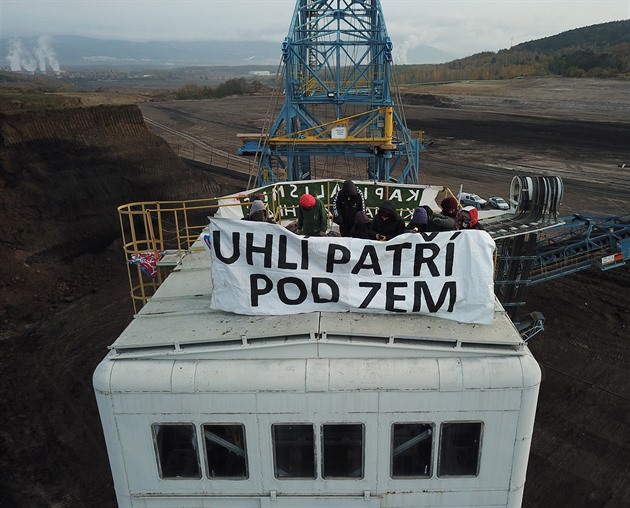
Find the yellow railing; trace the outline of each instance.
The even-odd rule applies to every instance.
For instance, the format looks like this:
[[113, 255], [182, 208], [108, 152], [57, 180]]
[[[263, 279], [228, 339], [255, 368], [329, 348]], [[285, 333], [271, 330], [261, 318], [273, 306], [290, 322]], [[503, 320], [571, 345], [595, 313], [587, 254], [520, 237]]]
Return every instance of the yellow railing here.
[[[219, 201], [226, 198], [208, 198], [195, 200], [138, 202], [123, 205], [118, 208], [124, 252], [127, 265], [131, 299], [136, 313], [142, 308], [155, 293], [172, 268], [178, 264], [186, 253], [196, 250], [193, 246], [209, 222], [208, 217], [214, 215], [218, 209], [233, 206], [242, 207], [244, 203], [236, 201], [219, 205]], [[282, 221], [281, 212], [295, 207], [283, 206], [277, 193], [272, 191], [266, 198], [272, 216], [276, 222]], [[147, 264], [153, 265], [154, 274], [147, 273]], [[140, 262], [144, 259], [148, 260], [145, 266]], [[330, 210], [333, 203], [325, 203]]]
[[[214, 214], [218, 207], [217, 198], [181, 201], [141, 202], [123, 205], [118, 208], [124, 251], [126, 257], [131, 294], [135, 313], [141, 308], [158, 289], [170, 269], [190, 250], [202, 231], [208, 224], [208, 216]], [[144, 271], [140, 259], [149, 259], [152, 255], [155, 260], [155, 273], [152, 277]]]

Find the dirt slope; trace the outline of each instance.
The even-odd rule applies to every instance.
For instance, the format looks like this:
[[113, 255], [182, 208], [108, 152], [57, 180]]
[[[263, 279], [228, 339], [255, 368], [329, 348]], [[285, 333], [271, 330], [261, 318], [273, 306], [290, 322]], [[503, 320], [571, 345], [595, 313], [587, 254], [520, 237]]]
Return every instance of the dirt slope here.
[[[0, 115], [0, 134], [2, 141], [0, 148], [0, 186], [4, 187], [0, 195], [0, 238], [4, 239], [0, 258], [0, 277], [10, 289], [10, 295], [3, 289], [3, 314], [10, 324], [32, 308], [32, 293], [18, 289], [37, 286], [47, 282], [46, 274], [59, 270], [86, 253], [100, 253], [121, 235], [116, 206], [128, 202], [217, 195], [221, 187], [206, 175], [185, 166], [162, 139], [149, 132], [136, 105], [34, 111]], [[73, 288], [67, 296], [78, 296]]]
[[0, 115], [0, 237], [3, 243], [0, 252], [0, 411], [5, 421], [0, 427], [0, 506], [115, 506], [114, 493], [91, 384], [91, 373], [115, 338], [133, 317], [116, 208], [121, 204], [135, 201], [181, 199], [219, 195], [237, 190], [219, 183], [206, 173], [185, 166], [162, 139], [149, 132], [136, 105], [32, 111]]

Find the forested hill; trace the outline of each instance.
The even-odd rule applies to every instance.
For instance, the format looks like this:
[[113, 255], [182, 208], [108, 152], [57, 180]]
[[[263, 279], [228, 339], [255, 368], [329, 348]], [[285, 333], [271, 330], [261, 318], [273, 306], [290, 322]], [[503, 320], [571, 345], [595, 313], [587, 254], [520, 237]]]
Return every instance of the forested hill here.
[[561, 75], [569, 77], [630, 78], [630, 19], [600, 24], [572, 30], [553, 36], [520, 44], [497, 52], [484, 52], [443, 64], [396, 66], [396, 77], [399, 84], [474, 79], [507, 79], [523, 76]]

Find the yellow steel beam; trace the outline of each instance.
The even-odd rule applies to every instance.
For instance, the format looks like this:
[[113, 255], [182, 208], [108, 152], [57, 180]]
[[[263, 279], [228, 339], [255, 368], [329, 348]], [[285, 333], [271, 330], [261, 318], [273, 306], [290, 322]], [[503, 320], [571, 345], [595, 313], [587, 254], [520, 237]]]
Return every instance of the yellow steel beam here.
[[[284, 136], [279, 136], [268, 139], [269, 143], [276, 145], [298, 144], [302, 145], [335, 143], [342, 144], [346, 143], [355, 144], [380, 144], [391, 145], [393, 137], [393, 109], [390, 105], [360, 113], [332, 121], [306, 129], [285, 134]], [[385, 117], [383, 137], [364, 137], [358, 136], [366, 131], [367, 127], [381, 118], [377, 116], [354, 135], [350, 136], [335, 138], [331, 136], [332, 130], [336, 127], [345, 126], [347, 130], [350, 120], [376, 113], [384, 113]], [[318, 133], [313, 132], [317, 130], [322, 130]]]
[[392, 138], [379, 137], [367, 138], [358, 138], [354, 137], [340, 138], [325, 138], [309, 137], [296, 139], [294, 138], [278, 137], [280, 138], [271, 138], [268, 143], [275, 146], [282, 145], [312, 145], [335, 144], [352, 144], [375, 145], [392, 145]]

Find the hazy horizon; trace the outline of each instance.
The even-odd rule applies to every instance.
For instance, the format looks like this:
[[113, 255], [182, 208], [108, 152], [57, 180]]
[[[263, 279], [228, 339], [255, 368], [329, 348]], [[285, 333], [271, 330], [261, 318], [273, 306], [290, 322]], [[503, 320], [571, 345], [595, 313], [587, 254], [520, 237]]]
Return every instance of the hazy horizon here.
[[[14, 70], [17, 64], [28, 70], [44, 67], [57, 71], [59, 66], [54, 41], [55, 36], [80, 36], [103, 40], [138, 42], [160, 42], [225, 41], [253, 42], [260, 41], [280, 44], [288, 32], [296, 0], [181, 0], [177, 2], [154, 0], [0, 0], [0, 39], [9, 40], [0, 58]], [[577, 1], [553, 0], [516, 1], [436, 0], [426, 1], [404, 0], [380, 0], [388, 33], [393, 42], [395, 63], [438, 63], [441, 51], [447, 61], [485, 51], [496, 52], [518, 44], [559, 34], [566, 31], [602, 23], [630, 19], [630, 0]], [[426, 62], [412, 62], [409, 57], [417, 54], [420, 49], [433, 59]], [[24, 39], [35, 37], [37, 42], [26, 45]], [[107, 54], [92, 56], [107, 58]]]
[[[1, 0], [0, 5], [0, 38], [17, 38], [62, 35], [72, 35], [143, 42], [150, 41], [255, 40], [281, 42], [287, 34], [296, 0], [180, 0], [176, 2], [159, 0]], [[484, 51], [497, 51], [521, 43], [557, 34], [569, 30], [606, 22], [630, 19], [630, 2], [626, 0], [531, 0], [526, 2], [519, 0], [430, 0], [380, 0], [389, 36], [402, 54], [406, 49], [422, 44], [453, 54], [472, 54]]]

